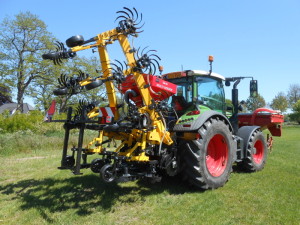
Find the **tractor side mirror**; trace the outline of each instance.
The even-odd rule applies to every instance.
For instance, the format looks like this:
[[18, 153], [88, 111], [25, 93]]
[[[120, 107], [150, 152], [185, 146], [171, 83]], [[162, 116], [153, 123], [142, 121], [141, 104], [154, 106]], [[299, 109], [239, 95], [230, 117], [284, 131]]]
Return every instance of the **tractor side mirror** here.
[[258, 89], [257, 80], [251, 80], [250, 83], [250, 96], [253, 97], [257, 97], [258, 95]]

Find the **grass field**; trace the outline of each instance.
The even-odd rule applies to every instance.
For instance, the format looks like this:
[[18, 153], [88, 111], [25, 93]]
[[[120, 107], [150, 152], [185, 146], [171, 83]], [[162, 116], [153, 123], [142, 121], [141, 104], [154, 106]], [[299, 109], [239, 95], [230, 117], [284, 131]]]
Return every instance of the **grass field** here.
[[[225, 186], [216, 190], [198, 191], [191, 188], [183, 183], [170, 179], [154, 184], [148, 184], [140, 181], [117, 184], [106, 184], [101, 181], [98, 176], [88, 170], [84, 170], [84, 175], [76, 176], [65, 170], [61, 171], [56, 169], [60, 162], [61, 152], [57, 150], [50, 150], [43, 146], [37, 146], [40, 150], [13, 153], [9, 154], [2, 149], [5, 154], [0, 155], [0, 224], [140, 224], [262, 224], [300, 224], [300, 127], [286, 127], [283, 131], [283, 137], [275, 139], [274, 150], [269, 156], [265, 169], [257, 173], [246, 173], [234, 172]], [[52, 137], [51, 142], [57, 142], [60, 138]]]

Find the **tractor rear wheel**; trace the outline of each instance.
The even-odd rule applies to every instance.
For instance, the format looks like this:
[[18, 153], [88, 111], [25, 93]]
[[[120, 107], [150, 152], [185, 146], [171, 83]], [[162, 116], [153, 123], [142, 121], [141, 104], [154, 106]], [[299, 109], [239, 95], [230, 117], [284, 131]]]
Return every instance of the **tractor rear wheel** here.
[[264, 137], [262, 132], [260, 130], [256, 130], [251, 136], [247, 145], [246, 153], [246, 157], [242, 162], [241, 164], [243, 168], [250, 172], [260, 171], [264, 168], [266, 161], [268, 152], [267, 143]]
[[234, 144], [231, 131], [229, 130], [229, 126], [225, 124], [225, 122], [221, 120], [211, 118], [203, 124], [198, 131], [200, 135], [199, 139], [183, 143], [183, 148], [181, 152], [182, 170], [184, 178], [188, 179], [190, 183], [199, 188], [204, 189], [214, 189], [223, 186], [228, 181], [232, 168], [234, 157]]

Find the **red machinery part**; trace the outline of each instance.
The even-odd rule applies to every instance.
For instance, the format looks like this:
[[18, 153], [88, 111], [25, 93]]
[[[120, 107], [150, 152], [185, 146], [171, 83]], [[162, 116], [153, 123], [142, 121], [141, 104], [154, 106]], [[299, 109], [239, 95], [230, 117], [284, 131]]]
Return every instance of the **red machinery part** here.
[[102, 118], [100, 119], [100, 123], [102, 124], [108, 124], [112, 122], [113, 121], [116, 110], [116, 107], [99, 107], [99, 113], [98, 117]]
[[[160, 101], [165, 99], [175, 94], [176, 94], [177, 89], [177, 85], [162, 79], [158, 77], [153, 75], [143, 74], [146, 84], [149, 84], [149, 88], [151, 97], [156, 101]], [[128, 75], [125, 80], [119, 87], [120, 91], [124, 94], [127, 90], [131, 89], [137, 93], [137, 97], [129, 96], [131, 100], [135, 102], [135, 103], [138, 107], [142, 106], [143, 103], [141, 95], [139, 90], [134, 79], [133, 75]]]
[[284, 121], [284, 116], [277, 111], [265, 108], [258, 108], [252, 113], [244, 113], [238, 114], [239, 126], [239, 127], [246, 126], [251, 126], [255, 125], [259, 126], [263, 129], [269, 129], [269, 130], [273, 136], [281, 136], [282, 124]]
[[223, 135], [219, 134], [215, 134], [211, 139], [208, 144], [207, 150], [206, 161], [206, 165], [209, 172], [213, 177], [217, 177], [221, 176], [224, 172], [227, 166], [229, 150], [228, 152], [228, 145]]

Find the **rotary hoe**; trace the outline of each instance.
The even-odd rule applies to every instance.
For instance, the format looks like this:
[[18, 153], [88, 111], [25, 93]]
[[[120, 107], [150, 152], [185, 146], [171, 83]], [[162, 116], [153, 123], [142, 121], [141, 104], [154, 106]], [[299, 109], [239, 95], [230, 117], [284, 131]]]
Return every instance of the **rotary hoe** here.
[[[130, 45], [129, 38], [137, 38], [143, 26], [142, 15], [137, 10], [124, 7], [124, 9], [117, 12], [116, 28], [106, 31], [86, 40], [80, 35], [73, 36], [65, 41], [67, 46], [60, 42], [56, 42], [56, 51], [51, 51], [43, 55], [43, 59], [52, 61], [56, 64], [61, 64], [65, 60], [75, 57], [77, 52], [88, 49], [97, 49], [99, 54], [102, 73], [97, 77], [91, 77], [82, 71], [76, 76], [70, 77], [63, 73], [59, 79], [59, 87], [54, 91], [54, 95], [72, 95], [91, 90], [105, 85], [108, 103], [105, 107], [82, 99], [76, 109], [68, 108], [66, 120], [52, 120], [52, 122], [64, 122], [65, 135], [60, 169], [70, 169], [76, 175], [81, 174], [81, 169], [89, 168], [94, 172], [99, 174], [105, 182], [131, 181], [138, 179], [149, 179], [153, 181], [159, 181], [166, 176], [179, 177], [200, 189], [213, 189], [223, 186], [228, 180], [234, 163], [241, 168], [252, 172], [262, 170], [266, 162], [268, 151], [272, 146], [272, 137], [263, 135], [262, 130], [268, 129], [273, 136], [281, 136], [281, 126], [284, 118], [280, 113], [267, 109], [257, 109], [254, 113], [242, 114], [238, 112], [243, 108], [239, 103], [237, 86], [242, 79], [251, 78], [250, 85], [250, 95], [257, 95], [257, 81], [250, 77], [230, 77], [226, 78], [212, 71], [211, 66], [208, 72], [200, 70], [187, 70], [162, 74], [162, 68], [159, 63], [160, 59], [155, 50], [150, 50], [146, 48], [135, 48]], [[117, 42], [120, 44], [126, 59], [125, 63], [116, 60], [114, 64], [110, 62], [107, 46]], [[229, 87], [233, 82], [232, 95], [232, 106], [225, 105], [224, 84]], [[69, 136], [72, 129], [78, 129], [78, 145], [69, 149]], [[98, 135], [85, 146], [83, 140], [86, 129], [95, 131]], [[88, 161], [88, 156], [94, 154], [98, 156]], [[211, 65], [214, 58], [210, 57], [209, 61]], [[161, 75], [154, 75], [159, 71]]]

